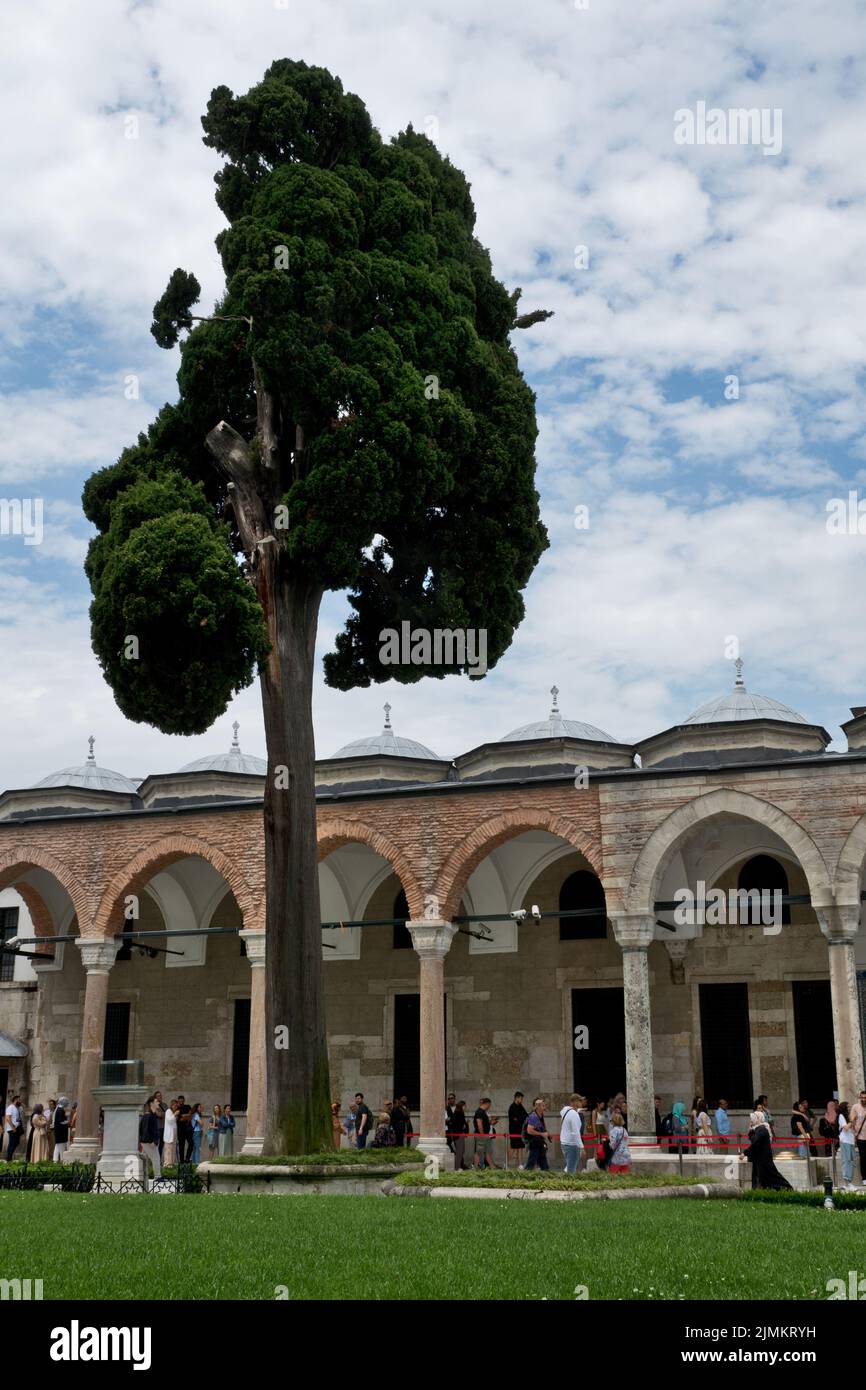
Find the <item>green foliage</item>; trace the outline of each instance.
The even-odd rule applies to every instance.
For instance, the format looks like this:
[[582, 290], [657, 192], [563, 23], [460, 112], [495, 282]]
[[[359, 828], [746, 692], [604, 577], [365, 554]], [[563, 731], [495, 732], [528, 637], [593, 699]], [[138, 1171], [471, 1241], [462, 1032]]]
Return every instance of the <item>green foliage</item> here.
[[[94, 474], [84, 487], [84, 510], [99, 532], [88, 557], [94, 649], [124, 713], [173, 733], [201, 733], [252, 678], [265, 649], [264, 631], [235, 559], [241, 549], [239, 534], [221, 520], [225, 486], [208, 453], [204, 437], [223, 419], [249, 441], [257, 429], [255, 380], [273, 402], [279, 440], [268, 502], [288, 505], [291, 529], [279, 535], [292, 576], [319, 589], [348, 589], [352, 613], [325, 664], [327, 681], [341, 688], [444, 674], [447, 667], [383, 666], [378, 657], [382, 627], [485, 628], [489, 669], [505, 651], [524, 612], [522, 592], [546, 543], [534, 482], [535, 405], [508, 338], [520, 321], [516, 299], [493, 276], [489, 255], [474, 236], [475, 213], [465, 176], [411, 127], [386, 145], [373, 127], [362, 102], [325, 70], [285, 59], [272, 64], [262, 81], [242, 96], [217, 87], [203, 119], [205, 143], [226, 159], [216, 178], [218, 203], [230, 223], [217, 239], [227, 284], [212, 321], [190, 325], [199, 286], [194, 276], [177, 268], [154, 310], [153, 334], [161, 346], [173, 346], [182, 330], [179, 396], [113, 465]], [[129, 633], [142, 637], [143, 659], [134, 666], [122, 654]]]
[[45, 1184], [60, 1186], [64, 1191], [87, 1192], [93, 1187], [96, 1171], [95, 1165], [88, 1165], [77, 1162], [70, 1164], [48, 1161], [29, 1163], [25, 1161], [1, 1161], [0, 1166], [0, 1191], [8, 1185], [16, 1190], [41, 1190]]
[[225, 1164], [257, 1166], [271, 1165], [288, 1166], [366, 1166], [397, 1165], [407, 1163], [423, 1164], [426, 1156], [408, 1147], [386, 1149], [344, 1150], [332, 1150], [291, 1156], [281, 1155], [239, 1155], [219, 1157], [209, 1161], [218, 1164]]
[[423, 1174], [407, 1173], [398, 1175], [395, 1181], [399, 1186], [516, 1189], [567, 1191], [595, 1191], [608, 1189], [636, 1189], [693, 1186], [699, 1183], [712, 1183], [715, 1179], [707, 1178], [698, 1180], [688, 1177], [646, 1174], [610, 1175], [596, 1171], [570, 1176], [561, 1171], [542, 1172], [513, 1170], [479, 1170], [444, 1173], [436, 1179], [429, 1179]]

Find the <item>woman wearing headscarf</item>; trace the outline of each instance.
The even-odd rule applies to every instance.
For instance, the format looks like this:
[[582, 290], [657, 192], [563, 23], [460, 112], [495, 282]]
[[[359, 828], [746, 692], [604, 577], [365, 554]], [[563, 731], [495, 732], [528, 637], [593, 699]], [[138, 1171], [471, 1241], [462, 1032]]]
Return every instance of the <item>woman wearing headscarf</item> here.
[[681, 1146], [688, 1152], [687, 1138], [689, 1126], [684, 1103], [677, 1100], [672, 1106], [671, 1119], [671, 1142], [668, 1149], [669, 1153], [676, 1154]]
[[773, 1161], [770, 1125], [764, 1110], [755, 1110], [750, 1117], [750, 1142], [744, 1153], [744, 1157], [752, 1163], [752, 1188], [791, 1189], [791, 1184], [780, 1174]]
[[831, 1100], [826, 1103], [825, 1114], [818, 1120], [818, 1133], [821, 1139], [825, 1141], [820, 1147], [821, 1156], [829, 1158], [834, 1154], [840, 1133], [839, 1116], [839, 1109], [835, 1100]]
[[27, 1161], [35, 1163], [50, 1161], [53, 1145], [49, 1138], [49, 1127], [42, 1103], [37, 1103], [31, 1115], [26, 1154]]

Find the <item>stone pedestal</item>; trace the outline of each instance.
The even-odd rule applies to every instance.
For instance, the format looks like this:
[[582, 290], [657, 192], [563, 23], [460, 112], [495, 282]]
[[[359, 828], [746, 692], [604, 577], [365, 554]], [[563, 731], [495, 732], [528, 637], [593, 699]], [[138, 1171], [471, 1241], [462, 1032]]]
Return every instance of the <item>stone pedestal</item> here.
[[655, 1117], [648, 950], [655, 933], [655, 919], [649, 916], [636, 915], [613, 918], [614, 934], [623, 954], [623, 970], [626, 1060], [626, 1094], [628, 1105], [628, 1134], [637, 1141], [641, 1135], [655, 1137]]
[[77, 938], [76, 944], [81, 953], [86, 976], [78, 1077], [75, 1096], [69, 1098], [78, 1100], [78, 1107], [75, 1137], [64, 1156], [64, 1162], [95, 1163], [99, 1155], [98, 1110], [92, 1093], [97, 1085], [104, 1038], [109, 971], [114, 962], [118, 946], [114, 940]]
[[264, 1143], [266, 1082], [265, 1007], [266, 981], [265, 969], [266, 959], [265, 932], [261, 930], [243, 930], [239, 934], [245, 943], [247, 956], [251, 969], [251, 998], [246, 1131], [241, 1153], [245, 1155], [262, 1155]]
[[453, 1158], [444, 1136], [445, 1086], [444, 960], [457, 929], [454, 924], [438, 919], [406, 922], [420, 961], [419, 976], [420, 1002], [420, 1069], [421, 1091], [419, 1150], [438, 1159], [442, 1168], [453, 1166]]
[[841, 1099], [853, 1104], [864, 1084], [864, 1063], [860, 1024], [859, 998], [855, 957], [855, 940], [859, 928], [860, 904], [814, 907], [822, 931], [828, 942], [829, 966], [838, 1093]]
[[96, 1087], [91, 1094], [96, 1108], [102, 1107], [104, 1114], [103, 1148], [97, 1163], [97, 1172], [103, 1181], [117, 1185], [131, 1179], [141, 1179], [149, 1169], [146, 1158], [138, 1151], [139, 1137], [139, 1124], [144, 1105], [151, 1093], [149, 1089], [140, 1086], [120, 1087]]

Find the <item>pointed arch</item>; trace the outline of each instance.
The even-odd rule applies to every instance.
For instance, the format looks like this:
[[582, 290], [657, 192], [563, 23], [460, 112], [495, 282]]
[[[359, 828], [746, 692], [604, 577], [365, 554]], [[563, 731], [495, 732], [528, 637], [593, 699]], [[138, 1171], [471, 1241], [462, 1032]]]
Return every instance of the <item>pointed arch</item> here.
[[405, 853], [393, 842], [380, 832], [362, 821], [348, 818], [338, 818], [320, 822], [318, 830], [318, 857], [320, 862], [336, 850], [349, 843], [362, 843], [387, 861], [398, 878], [405, 893], [412, 919], [421, 919], [424, 914], [424, 895], [414, 870]]
[[753, 822], [771, 831], [785, 842], [805, 873], [814, 903], [828, 901], [830, 876], [823, 856], [806, 830], [780, 808], [754, 795], [724, 788], [701, 795], [676, 809], [654, 830], [644, 845], [634, 866], [626, 898], [626, 910], [631, 913], [652, 913], [658, 884], [669, 861], [679, 845], [696, 826], [719, 816], [730, 815]]
[[50, 874], [63, 888], [72, 902], [79, 926], [79, 933], [87, 932], [93, 914], [90, 900], [82, 884], [64, 862], [45, 850], [31, 846], [10, 850], [0, 854], [0, 890], [12, 886], [25, 901], [34, 924], [36, 935], [53, 936], [55, 928], [51, 911], [36, 887], [19, 881], [29, 870], [38, 869]]

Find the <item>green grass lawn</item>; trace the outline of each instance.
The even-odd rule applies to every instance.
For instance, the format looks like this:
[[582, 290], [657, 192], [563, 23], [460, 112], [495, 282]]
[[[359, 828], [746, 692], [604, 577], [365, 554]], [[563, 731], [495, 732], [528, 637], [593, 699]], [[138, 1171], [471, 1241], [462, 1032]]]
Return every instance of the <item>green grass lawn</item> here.
[[590, 1299], [826, 1299], [826, 1280], [866, 1271], [866, 1228], [859, 1213], [719, 1200], [562, 1204], [498, 1203], [353, 1196], [125, 1196], [0, 1192], [0, 1278], [42, 1278], [45, 1299], [273, 1299], [284, 1285], [291, 1299], [574, 1299], [576, 1286], [586, 1285]]

